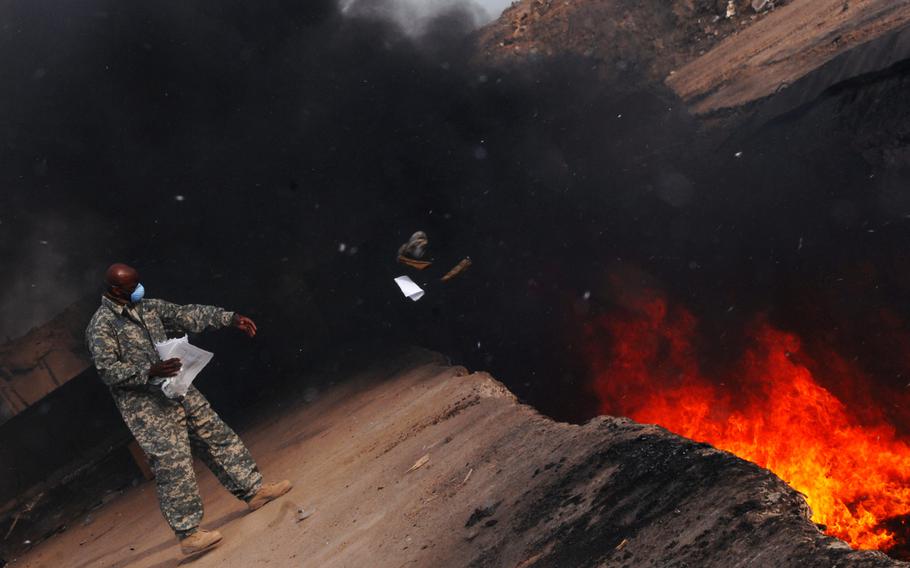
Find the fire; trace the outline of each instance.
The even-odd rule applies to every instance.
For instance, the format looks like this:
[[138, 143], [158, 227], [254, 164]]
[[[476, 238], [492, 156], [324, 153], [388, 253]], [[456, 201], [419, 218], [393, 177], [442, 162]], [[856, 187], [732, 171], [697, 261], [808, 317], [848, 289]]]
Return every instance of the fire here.
[[636, 313], [598, 318], [585, 327], [585, 346], [602, 412], [627, 416], [641, 422], [658, 424], [683, 436], [711, 444], [771, 470], [805, 496], [813, 512], [813, 521], [827, 526], [827, 534], [843, 539], [855, 548], [889, 550], [903, 539], [885, 526], [885, 522], [910, 513], [910, 448], [879, 410], [864, 408], [860, 413], [821, 385], [846, 384], [843, 377], [822, 377], [820, 369], [836, 369], [832, 373], [855, 373], [848, 385], [861, 385], [862, 374], [834, 355], [825, 355], [826, 361], [813, 360], [798, 337], [758, 320], [750, 333], [750, 344], [740, 362], [723, 377], [707, 377], [701, 370], [693, 345], [698, 322], [684, 309], [670, 310], [664, 298], [651, 298], [638, 303]]

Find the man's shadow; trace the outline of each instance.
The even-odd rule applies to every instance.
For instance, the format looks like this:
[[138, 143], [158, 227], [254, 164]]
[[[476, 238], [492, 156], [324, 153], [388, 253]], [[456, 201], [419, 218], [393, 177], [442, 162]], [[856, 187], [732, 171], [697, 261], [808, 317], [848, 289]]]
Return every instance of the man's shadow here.
[[206, 528], [209, 530], [216, 530], [249, 513], [248, 509], [244, 508], [233, 511], [223, 515], [210, 524], [206, 523]]
[[[181, 566], [190, 564], [202, 558], [218, 548], [218, 546], [213, 547], [192, 555], [177, 559], [168, 559], [148, 567], [149, 568], [167, 568]], [[118, 564], [117, 566], [122, 566]]]

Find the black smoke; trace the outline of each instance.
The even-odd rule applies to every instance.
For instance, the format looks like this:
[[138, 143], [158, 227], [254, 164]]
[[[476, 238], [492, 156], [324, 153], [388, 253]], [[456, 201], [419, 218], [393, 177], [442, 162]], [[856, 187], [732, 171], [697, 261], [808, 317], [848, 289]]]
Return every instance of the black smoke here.
[[[769, 312], [778, 324], [810, 333], [848, 323], [869, 298], [904, 318], [908, 286], [899, 243], [907, 240], [907, 201], [899, 197], [903, 177], [871, 162], [854, 145], [844, 93], [775, 123], [733, 138], [706, 131], [664, 87], [634, 88], [600, 81], [596, 61], [562, 56], [489, 69], [472, 58], [471, 11], [446, 13], [419, 37], [408, 36], [386, 20], [341, 14], [333, 2], [174, 2], [139, 4], [95, 0], [52, 7], [28, 1], [5, 5], [0, 40], [0, 153], [3, 333], [14, 337], [84, 294], [98, 293], [97, 277], [108, 263], [119, 259], [139, 266], [150, 296], [226, 305], [259, 319], [262, 334], [252, 348], [237, 338], [217, 339], [220, 378], [208, 386], [229, 401], [274, 377], [298, 379], [325, 352], [367, 341], [426, 344], [473, 368], [491, 369], [522, 396], [559, 417], [581, 419], [597, 411], [585, 389], [584, 362], [572, 338], [587, 315], [615, 304], [608, 276], [633, 270], [643, 286], [659, 287], [702, 317], [709, 349], [718, 361], [736, 357], [738, 330], [757, 312]], [[413, 304], [401, 298], [391, 279], [405, 272], [393, 262], [397, 248], [416, 229], [426, 230], [440, 263], [471, 255], [475, 266], [449, 286], [432, 285], [425, 299]], [[888, 278], [869, 280], [861, 268], [871, 263]], [[860, 330], [830, 336], [848, 345]]]

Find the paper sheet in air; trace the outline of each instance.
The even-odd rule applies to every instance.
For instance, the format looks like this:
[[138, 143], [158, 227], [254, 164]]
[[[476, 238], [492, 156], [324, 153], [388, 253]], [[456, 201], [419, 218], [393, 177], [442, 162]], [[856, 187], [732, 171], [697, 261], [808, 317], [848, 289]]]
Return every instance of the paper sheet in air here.
[[162, 389], [166, 396], [172, 398], [184, 396], [195, 378], [204, 367], [211, 361], [213, 354], [190, 344], [186, 335], [156, 344], [156, 349], [162, 361], [177, 357], [182, 361], [181, 371], [177, 375], [166, 380], [162, 385]]
[[413, 301], [417, 301], [424, 296], [425, 292], [407, 276], [400, 276], [394, 279], [395, 281], [405, 296]]

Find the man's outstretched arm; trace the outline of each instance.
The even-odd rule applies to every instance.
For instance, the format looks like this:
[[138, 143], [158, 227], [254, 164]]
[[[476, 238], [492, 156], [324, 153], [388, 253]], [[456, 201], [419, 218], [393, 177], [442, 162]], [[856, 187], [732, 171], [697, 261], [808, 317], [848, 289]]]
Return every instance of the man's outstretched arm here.
[[146, 300], [157, 312], [166, 327], [175, 331], [197, 333], [212, 329], [218, 329], [231, 326], [237, 328], [251, 337], [255, 336], [257, 329], [255, 323], [245, 316], [214, 306], [195, 304], [180, 305], [160, 300]]

